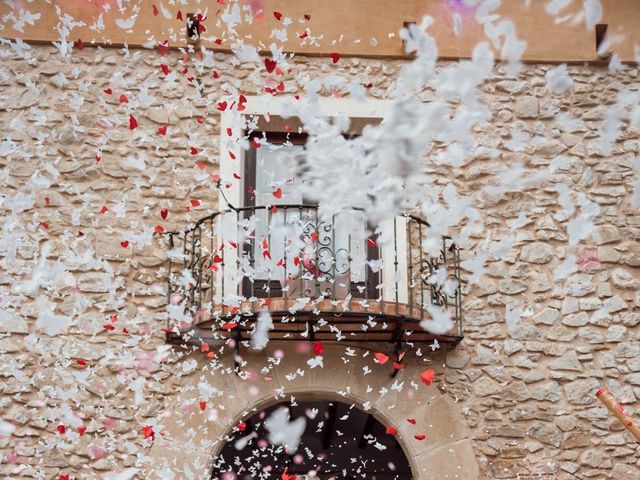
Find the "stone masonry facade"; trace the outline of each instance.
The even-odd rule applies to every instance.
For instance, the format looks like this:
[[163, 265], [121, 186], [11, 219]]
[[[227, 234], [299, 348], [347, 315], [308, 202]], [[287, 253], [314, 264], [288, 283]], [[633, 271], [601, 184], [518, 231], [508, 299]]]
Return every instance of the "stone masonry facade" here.
[[[139, 433], [148, 420], [160, 414], [190, 376], [198, 375], [190, 355], [172, 350], [164, 343], [166, 248], [155, 229], [177, 230], [217, 207], [214, 178], [218, 172], [219, 112], [204, 100], [186, 73], [171, 83], [162, 74], [162, 63], [174, 73], [193, 66], [176, 51], [162, 57], [157, 51], [84, 48], [66, 61], [53, 47], [31, 45], [27, 61], [2, 45], [0, 69], [0, 406], [2, 420], [16, 427], [10, 436], [0, 436], [0, 477], [17, 479], [54, 478], [63, 473], [88, 480], [119, 468], [140, 466], [152, 441]], [[633, 161], [640, 152], [640, 133], [624, 124], [609, 153], [602, 151], [598, 138], [608, 108], [614, 105], [620, 92], [640, 83], [637, 67], [610, 73], [604, 65], [568, 66], [574, 84], [566, 95], [553, 95], [544, 87], [548, 65], [530, 64], [517, 79], [507, 77], [500, 65], [480, 92], [492, 115], [491, 121], [473, 132], [479, 143], [477, 154], [457, 169], [426, 162], [426, 168], [443, 186], [453, 182], [459, 194], [472, 199], [485, 224], [462, 248], [463, 259], [472, 257], [488, 240], [516, 235], [508, 259], [487, 258], [487, 274], [471, 285], [464, 285], [464, 341], [452, 351], [432, 353], [439, 388], [463, 411], [483, 479], [548, 478], [640, 479], [640, 461], [632, 438], [594, 397], [599, 386], [607, 386], [632, 413], [640, 403], [640, 212], [631, 206], [638, 168]], [[331, 60], [298, 56], [291, 73], [283, 73], [284, 94], [302, 94], [307, 80], [337, 74], [361, 82], [370, 97], [381, 99], [405, 61], [347, 58], [332, 66]], [[255, 68], [234, 63], [229, 54], [215, 53], [201, 82], [203, 95], [216, 100], [222, 91], [256, 95]], [[592, 236], [568, 248], [567, 217], [556, 187], [562, 183], [598, 206]], [[482, 186], [493, 183], [506, 166], [519, 162], [531, 177], [547, 171], [558, 156], [565, 156], [551, 175], [513, 192], [476, 195]], [[38, 325], [42, 311], [69, 322], [64, 334], [50, 335]], [[506, 148], [513, 126], [534, 139], [515, 152]], [[568, 254], [577, 256], [578, 271], [561, 280], [553, 280]], [[570, 128], [558, 129], [557, 118], [564, 111], [578, 119]], [[346, 86], [323, 87], [321, 95], [346, 95]], [[514, 324], [507, 317], [513, 303], [524, 312]], [[62, 418], [71, 427], [63, 436], [58, 429]], [[33, 272], [44, 272], [43, 277], [29, 282]], [[139, 123], [130, 131], [130, 115]]]

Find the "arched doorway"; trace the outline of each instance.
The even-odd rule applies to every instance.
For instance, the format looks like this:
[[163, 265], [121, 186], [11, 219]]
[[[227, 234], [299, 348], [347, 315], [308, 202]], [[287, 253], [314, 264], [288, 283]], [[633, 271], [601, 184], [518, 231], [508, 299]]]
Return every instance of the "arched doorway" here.
[[[210, 480], [246, 480], [250, 479], [271, 480], [291, 479], [336, 480], [408, 480], [413, 478], [408, 459], [391, 431], [372, 416], [354, 405], [336, 401], [301, 401], [294, 404], [283, 402], [268, 407], [243, 420], [226, 438], [226, 443], [214, 460]], [[292, 449], [288, 444], [299, 440], [299, 444]]]
[[[204, 480], [211, 479], [214, 462], [224, 451], [228, 462], [238, 453], [228, 456], [225, 449], [237, 433], [237, 425], [276, 403], [294, 399], [298, 402], [339, 401], [372, 414], [384, 427], [391, 426], [399, 431], [394, 438], [399, 442], [411, 468], [410, 478], [414, 480], [456, 480], [481, 478], [465, 417], [453, 398], [434, 383], [409, 388], [425, 369], [423, 358], [409, 357], [404, 358], [405, 366], [394, 379], [385, 371], [383, 375], [373, 372], [363, 377], [363, 369], [372, 367], [371, 356], [359, 355], [345, 357], [345, 342], [325, 344], [324, 367], [307, 370], [304, 375], [296, 373], [300, 367], [302, 352], [294, 342], [271, 342], [264, 351], [245, 350], [243, 358], [251, 368], [251, 372], [243, 382], [234, 374], [222, 374], [207, 368], [208, 358], [198, 353], [187, 358], [197, 359], [202, 373], [186, 375], [156, 431], [160, 431], [150, 449], [140, 477], [152, 480], [162, 480], [170, 477]], [[443, 374], [437, 365], [444, 364], [444, 355], [436, 351], [431, 360], [437, 375]], [[235, 352], [228, 351], [221, 360], [233, 366]], [[376, 453], [376, 463], [385, 456], [386, 451]], [[404, 383], [404, 388], [399, 392], [392, 386]], [[344, 428], [338, 415], [335, 428]], [[347, 344], [357, 353], [361, 346]], [[207, 402], [205, 411], [200, 409], [203, 400]], [[278, 357], [279, 361], [273, 365], [270, 359]], [[376, 435], [379, 440], [386, 435]]]

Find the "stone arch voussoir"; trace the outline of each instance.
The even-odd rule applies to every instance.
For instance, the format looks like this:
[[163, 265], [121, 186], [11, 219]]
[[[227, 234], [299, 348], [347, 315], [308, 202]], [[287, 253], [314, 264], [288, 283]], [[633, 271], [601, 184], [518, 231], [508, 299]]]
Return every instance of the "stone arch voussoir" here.
[[[199, 363], [200, 370], [185, 378], [181, 392], [177, 392], [172, 404], [163, 416], [162, 435], [158, 435], [149, 453], [150, 461], [145, 473], [148, 480], [163, 479], [162, 471], [173, 471], [175, 480], [208, 480], [214, 456], [223, 448], [225, 438], [237, 424], [259, 410], [294, 397], [300, 400], [334, 400], [352, 404], [370, 413], [381, 423], [394, 426], [398, 431], [397, 438], [407, 457], [415, 480], [441, 480], [461, 479], [470, 480], [479, 478], [479, 470], [464, 417], [453, 400], [433, 385], [421, 385], [416, 389], [409, 385], [417, 380], [425, 365], [409, 360], [394, 380], [389, 374], [389, 369], [376, 368], [371, 358], [362, 356], [361, 351], [344, 362], [344, 345], [326, 345], [324, 355], [324, 368], [309, 369], [305, 361], [312, 355], [299, 353], [293, 343], [281, 343], [261, 352], [247, 352], [244, 356], [248, 366], [249, 378], [243, 381], [235, 375], [208, 371], [203, 360]], [[198, 407], [203, 383], [217, 390], [218, 395], [204, 413]], [[266, 359], [273, 356], [279, 349], [284, 355], [277, 366], [272, 365], [266, 374], [263, 369], [269, 365]], [[413, 437], [420, 432], [427, 437], [421, 442]], [[392, 385], [405, 384], [400, 392], [392, 390]], [[365, 365], [373, 372], [363, 375]], [[409, 423], [408, 418], [416, 419], [416, 426]]]

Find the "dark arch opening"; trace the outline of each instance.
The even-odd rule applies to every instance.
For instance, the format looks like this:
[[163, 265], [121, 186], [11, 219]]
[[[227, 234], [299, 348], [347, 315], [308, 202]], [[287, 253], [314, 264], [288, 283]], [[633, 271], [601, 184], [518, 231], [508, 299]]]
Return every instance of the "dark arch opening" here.
[[[301, 480], [355, 480], [359, 479], [376, 480], [408, 480], [412, 478], [411, 465], [393, 434], [387, 433], [387, 428], [371, 415], [352, 405], [336, 401], [305, 401], [294, 403], [282, 402], [261, 410], [236, 426], [226, 439], [226, 443], [215, 459], [211, 476], [211, 480], [279, 480], [286, 478]], [[282, 445], [272, 434], [290, 431]], [[294, 452], [287, 445], [299, 438], [299, 444]], [[290, 477], [282, 476], [285, 471]]]

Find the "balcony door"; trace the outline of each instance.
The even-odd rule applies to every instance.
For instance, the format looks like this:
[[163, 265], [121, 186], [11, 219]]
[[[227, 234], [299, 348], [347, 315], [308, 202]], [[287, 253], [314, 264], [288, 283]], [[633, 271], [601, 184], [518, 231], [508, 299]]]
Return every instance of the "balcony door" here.
[[301, 182], [306, 134], [262, 133], [250, 137], [252, 147], [245, 156], [244, 187], [243, 196], [244, 220], [253, 232], [251, 242], [246, 243], [243, 251], [245, 270], [242, 293], [246, 298], [312, 297], [322, 296], [342, 301], [348, 297], [378, 299], [379, 276], [366, 262], [379, 259], [378, 247], [371, 236], [363, 213], [356, 208], [349, 208], [328, 219], [319, 217], [317, 207], [312, 201], [304, 196]]

